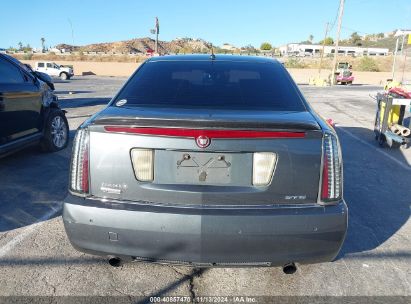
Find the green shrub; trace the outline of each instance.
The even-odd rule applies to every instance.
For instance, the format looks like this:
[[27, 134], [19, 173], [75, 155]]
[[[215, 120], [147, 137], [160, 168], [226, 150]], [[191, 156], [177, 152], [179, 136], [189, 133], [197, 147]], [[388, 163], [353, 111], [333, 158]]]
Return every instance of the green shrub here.
[[289, 58], [285, 63], [285, 67], [290, 68], [305, 68], [306, 66], [300, 59], [296, 58]]
[[358, 66], [358, 71], [364, 71], [375, 72], [379, 72], [380, 70], [377, 63], [373, 58], [366, 56], [365, 56], [361, 58], [361, 59]]
[[26, 60], [31, 60], [33, 56], [33, 53], [25, 53], [23, 57], [25, 61]]

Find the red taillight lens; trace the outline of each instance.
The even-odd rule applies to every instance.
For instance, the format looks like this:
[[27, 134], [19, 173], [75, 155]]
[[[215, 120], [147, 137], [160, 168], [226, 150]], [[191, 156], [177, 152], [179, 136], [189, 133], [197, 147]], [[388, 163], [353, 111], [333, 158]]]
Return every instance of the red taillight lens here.
[[323, 163], [322, 174], [321, 197], [321, 202], [330, 202], [339, 200], [342, 196], [342, 164], [341, 151], [337, 137], [333, 134], [329, 133], [325, 133], [323, 140]]
[[328, 164], [327, 157], [324, 156], [323, 158], [323, 162], [322, 179], [322, 186], [321, 197], [322, 199], [330, 197], [329, 196], [329, 181], [328, 179], [329, 175], [328, 171], [329, 167]]
[[89, 189], [89, 134], [87, 129], [80, 129], [77, 133], [75, 139], [74, 138], [72, 157], [70, 177], [70, 189], [75, 192], [84, 194], [88, 193]]
[[87, 146], [84, 150], [83, 153], [82, 171], [81, 188], [82, 192], [87, 193], [89, 190], [89, 158], [88, 143]]

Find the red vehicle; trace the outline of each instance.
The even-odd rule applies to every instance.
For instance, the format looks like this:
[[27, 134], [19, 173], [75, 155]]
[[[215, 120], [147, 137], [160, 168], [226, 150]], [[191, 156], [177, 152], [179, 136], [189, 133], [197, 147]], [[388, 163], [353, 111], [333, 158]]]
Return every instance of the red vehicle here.
[[337, 72], [338, 73], [336, 79], [338, 85], [338, 83], [345, 84], [352, 84], [354, 80], [354, 76], [352, 76], [352, 67], [349, 63], [345, 62], [340, 62], [342, 63], [338, 63]]
[[155, 53], [155, 51], [151, 49], [147, 49], [146, 52], [146, 56], [151, 57], [153, 57]]

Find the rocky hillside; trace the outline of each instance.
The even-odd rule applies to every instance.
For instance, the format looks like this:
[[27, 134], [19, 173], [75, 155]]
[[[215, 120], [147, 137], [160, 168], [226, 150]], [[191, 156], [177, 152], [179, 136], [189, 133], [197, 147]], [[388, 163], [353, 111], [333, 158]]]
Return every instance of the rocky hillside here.
[[[147, 37], [145, 38], [139, 38], [123, 41], [93, 44], [82, 46], [76, 46], [65, 44], [60, 44], [55, 47], [58, 49], [63, 49], [66, 51], [100, 52], [111, 53], [141, 53], [145, 54], [148, 50], [155, 50], [155, 40]], [[212, 44], [201, 39], [183, 38], [179, 38], [169, 42], [165, 41], [159, 41], [159, 50], [161, 53], [202, 52], [207, 52]]]

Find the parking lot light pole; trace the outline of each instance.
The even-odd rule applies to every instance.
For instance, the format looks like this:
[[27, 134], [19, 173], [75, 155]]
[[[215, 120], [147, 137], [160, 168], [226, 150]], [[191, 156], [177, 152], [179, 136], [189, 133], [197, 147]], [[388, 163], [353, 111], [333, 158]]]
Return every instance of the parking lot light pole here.
[[333, 63], [332, 74], [332, 84], [335, 85], [336, 83], [336, 78], [335, 76], [337, 61], [338, 52], [340, 35], [341, 30], [342, 20], [344, 9], [344, 0], [340, 0], [340, 6], [338, 18], [337, 35], [336, 34], [335, 50]]

